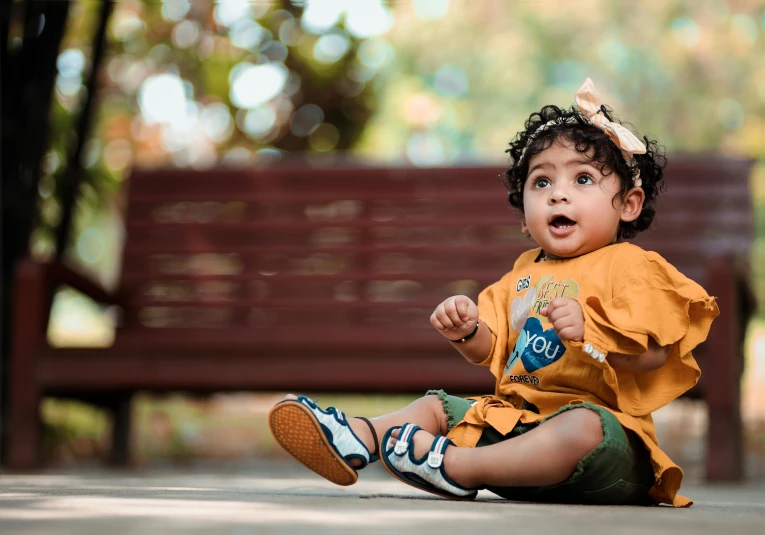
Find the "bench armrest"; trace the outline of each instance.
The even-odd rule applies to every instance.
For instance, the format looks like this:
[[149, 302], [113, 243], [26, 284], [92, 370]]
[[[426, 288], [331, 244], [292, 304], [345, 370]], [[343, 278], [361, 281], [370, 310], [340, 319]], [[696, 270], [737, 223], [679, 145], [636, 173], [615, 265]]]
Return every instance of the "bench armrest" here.
[[51, 288], [59, 284], [65, 284], [82, 293], [94, 300], [103, 304], [111, 305], [124, 306], [125, 302], [124, 296], [117, 293], [108, 291], [99, 283], [78, 271], [67, 265], [61, 260], [54, 260], [47, 266], [48, 274], [47, 284]]

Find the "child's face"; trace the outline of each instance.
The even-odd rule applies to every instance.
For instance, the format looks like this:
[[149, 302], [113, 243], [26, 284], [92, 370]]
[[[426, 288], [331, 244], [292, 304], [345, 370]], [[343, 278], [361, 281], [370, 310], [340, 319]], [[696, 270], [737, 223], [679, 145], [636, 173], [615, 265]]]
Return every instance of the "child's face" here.
[[523, 191], [524, 214], [523, 227], [551, 258], [571, 258], [588, 253], [615, 242], [620, 221], [633, 221], [641, 214], [645, 192], [640, 188], [632, 188], [623, 200], [617, 196], [620, 190], [620, 181], [615, 172], [605, 177], [594, 164], [589, 163], [587, 155], [577, 152], [570, 141], [558, 138], [549, 148], [533, 156], [529, 162], [529, 172]]

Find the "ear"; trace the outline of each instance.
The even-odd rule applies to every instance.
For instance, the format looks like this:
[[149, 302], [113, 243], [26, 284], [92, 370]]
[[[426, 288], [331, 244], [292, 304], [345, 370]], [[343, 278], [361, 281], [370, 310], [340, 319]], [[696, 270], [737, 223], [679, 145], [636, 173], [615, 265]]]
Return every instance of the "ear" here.
[[522, 233], [527, 234], [528, 234], [528, 227], [526, 221], [525, 216], [523, 216], [521, 222], [521, 229]]
[[645, 199], [645, 193], [643, 189], [639, 187], [635, 187], [627, 192], [622, 203], [622, 208], [621, 221], [628, 222], [635, 221], [639, 216], [642, 210]]

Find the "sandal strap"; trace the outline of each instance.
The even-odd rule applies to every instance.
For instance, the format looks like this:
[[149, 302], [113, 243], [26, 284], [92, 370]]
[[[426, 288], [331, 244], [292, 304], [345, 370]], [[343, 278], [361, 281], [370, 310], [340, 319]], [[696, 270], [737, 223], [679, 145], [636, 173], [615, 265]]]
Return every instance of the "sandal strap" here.
[[451, 440], [443, 436], [439, 436], [435, 438], [428, 454], [427, 464], [430, 468], [437, 469], [442, 465], [446, 448], [451, 444]]
[[394, 453], [399, 456], [405, 455], [408, 451], [410, 443], [414, 434], [421, 429], [418, 425], [407, 423], [402, 426], [396, 443], [394, 447]]
[[372, 435], [374, 447], [374, 451], [370, 453], [371, 457], [377, 458], [379, 454], [379, 441], [378, 436], [374, 427], [370, 421], [366, 417], [358, 416], [354, 417], [365, 422], [368, 426]]

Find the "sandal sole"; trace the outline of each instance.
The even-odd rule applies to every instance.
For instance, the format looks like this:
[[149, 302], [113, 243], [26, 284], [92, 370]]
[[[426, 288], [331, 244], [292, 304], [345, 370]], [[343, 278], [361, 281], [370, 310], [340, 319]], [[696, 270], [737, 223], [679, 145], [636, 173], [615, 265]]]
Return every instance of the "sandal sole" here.
[[295, 401], [284, 401], [272, 408], [269, 414], [269, 426], [273, 435], [279, 444], [298, 461], [309, 469], [337, 485], [346, 486], [352, 485], [358, 481], [358, 475], [355, 469], [346, 462], [336, 451], [323, 432], [319, 422], [305, 405]]
[[[380, 459], [384, 467], [389, 474], [401, 482], [425, 492], [436, 495], [443, 498], [456, 501], [474, 501], [477, 496], [477, 492], [474, 494], [466, 496], [458, 496], [439, 489], [434, 486], [427, 487], [414, 480], [407, 478], [404, 474], [399, 472], [394, 466], [389, 466], [387, 456], [383, 453]], [[381, 449], [384, 445], [385, 441], [385, 436], [381, 444]]]

